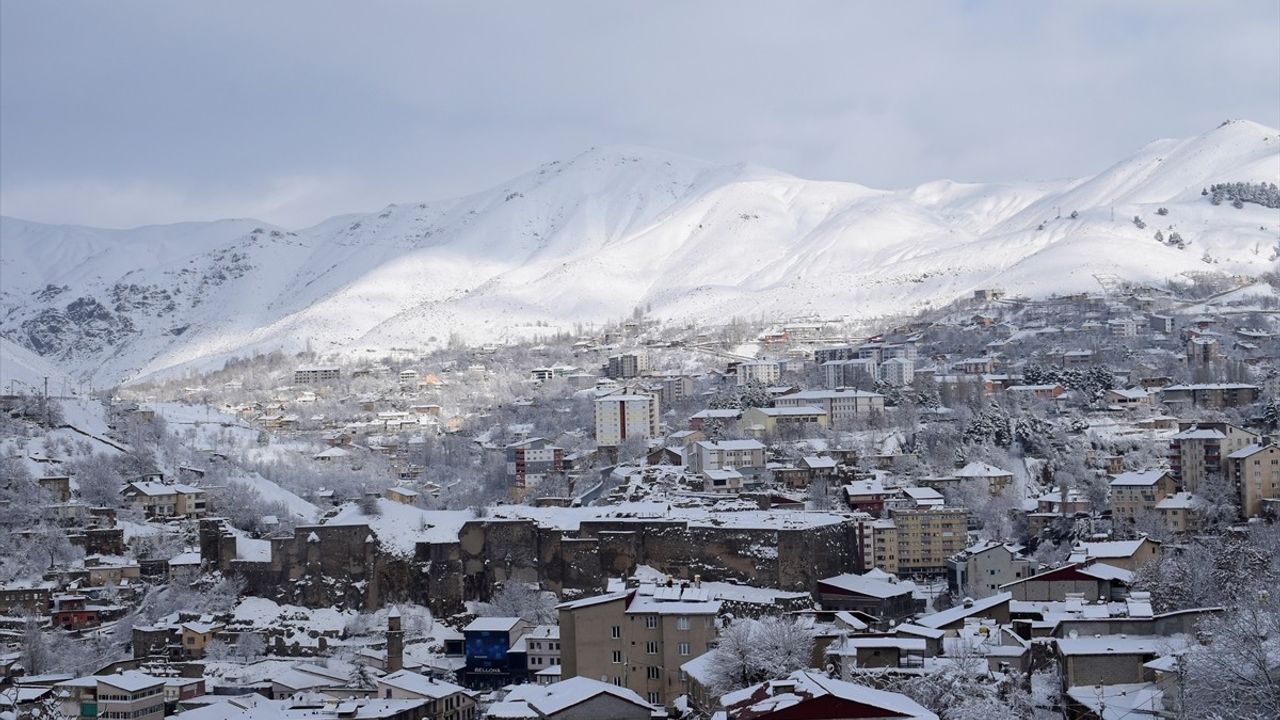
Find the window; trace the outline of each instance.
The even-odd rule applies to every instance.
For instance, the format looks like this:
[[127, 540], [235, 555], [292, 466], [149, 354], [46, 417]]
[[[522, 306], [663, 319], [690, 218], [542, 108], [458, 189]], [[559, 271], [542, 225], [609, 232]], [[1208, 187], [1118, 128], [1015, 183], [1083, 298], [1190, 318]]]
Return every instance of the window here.
[[689, 630], [689, 618], [686, 616], [679, 616], [677, 619], [677, 630]]
[[691, 654], [691, 647], [690, 643], [686, 642], [682, 642], [678, 644], [678, 654], [681, 656], [687, 656]]
[[622, 656], [622, 652], [616, 650], [612, 652], [612, 663], [617, 664], [621, 664], [623, 661]]
[[654, 655], [658, 653], [658, 645], [657, 641], [647, 641], [645, 646], [645, 650], [646, 654]]
[[621, 627], [617, 625], [611, 626], [611, 639], [620, 639], [621, 635]]
[[645, 619], [646, 628], [651, 629], [657, 628], [658, 624], [658, 617], [655, 615], [648, 615]]
[[647, 700], [650, 704], [655, 705], [660, 705], [661, 703], [660, 693], [656, 692], [647, 692]]
[[660, 679], [661, 674], [659, 666], [647, 666], [647, 678], [651, 680], [655, 680]]

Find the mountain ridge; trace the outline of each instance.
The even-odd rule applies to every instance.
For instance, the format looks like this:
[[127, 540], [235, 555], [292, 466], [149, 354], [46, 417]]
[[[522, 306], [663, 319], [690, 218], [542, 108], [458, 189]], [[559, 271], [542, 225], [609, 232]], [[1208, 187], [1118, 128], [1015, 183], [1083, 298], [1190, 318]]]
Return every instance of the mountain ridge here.
[[[1275, 266], [1269, 254], [1280, 232], [1275, 211], [1257, 206], [1214, 206], [1200, 197], [1201, 187], [1215, 182], [1280, 180], [1280, 131], [1242, 120], [1185, 140], [1159, 140], [1091, 177], [1036, 183], [960, 183], [942, 180], [890, 191], [836, 181], [813, 181], [750, 164], [720, 165], [639, 147], [593, 148], [565, 161], [552, 161], [480, 193], [434, 202], [394, 204], [375, 212], [341, 215], [295, 231], [244, 218], [113, 230], [0, 219], [0, 313], [4, 336], [98, 385], [215, 364], [234, 355], [279, 348], [342, 351], [441, 344], [455, 332], [473, 340], [493, 340], [622, 317], [637, 305], [650, 305], [659, 319], [707, 321], [737, 315], [876, 317], [933, 307], [989, 284], [1030, 295], [1089, 289], [1100, 271], [1147, 283], [1201, 268], [1253, 275]], [[1155, 242], [1153, 232], [1171, 225], [1193, 242], [1183, 251]], [[1151, 227], [1140, 229], [1130, 220], [1140, 214]], [[1168, 204], [1169, 217], [1154, 214]]]

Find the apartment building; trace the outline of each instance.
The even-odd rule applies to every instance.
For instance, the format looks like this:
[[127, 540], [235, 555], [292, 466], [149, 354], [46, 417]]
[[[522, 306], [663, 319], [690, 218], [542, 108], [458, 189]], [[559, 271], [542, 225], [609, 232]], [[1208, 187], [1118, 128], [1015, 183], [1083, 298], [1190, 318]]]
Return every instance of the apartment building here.
[[637, 377], [648, 368], [647, 356], [642, 353], [624, 353], [610, 356], [604, 369], [605, 375], [610, 378], [617, 379], [631, 379]]
[[1163, 469], [1147, 470], [1127, 472], [1116, 475], [1110, 483], [1110, 504], [1114, 520], [1133, 522], [1138, 516], [1155, 511], [1158, 503], [1176, 492], [1177, 483], [1170, 471]]
[[1230, 407], [1243, 407], [1256, 401], [1262, 392], [1258, 385], [1240, 383], [1214, 383], [1204, 384], [1169, 385], [1163, 389], [1162, 401], [1167, 405], [1185, 409], [1196, 407], [1215, 409]]
[[830, 424], [837, 426], [874, 413], [884, 411], [884, 396], [878, 393], [847, 389], [809, 390], [792, 393], [775, 398], [773, 405], [778, 408], [809, 406], [815, 406], [825, 411]]
[[965, 508], [931, 506], [910, 508], [892, 508], [887, 511], [888, 517], [872, 523], [875, 566], [885, 571], [899, 576], [922, 575], [942, 575], [948, 571], [948, 559], [966, 548], [969, 511]]
[[334, 381], [340, 379], [341, 375], [341, 371], [339, 367], [335, 366], [306, 366], [295, 369], [293, 376], [293, 384], [310, 384]]
[[1195, 494], [1208, 477], [1224, 477], [1227, 456], [1235, 452], [1260, 441], [1260, 436], [1226, 422], [1201, 422], [1197, 423], [1180, 423], [1180, 431], [1171, 437], [1170, 455], [1171, 473], [1179, 488]]
[[914, 372], [915, 364], [914, 359], [903, 357], [892, 357], [881, 363], [878, 369], [878, 376], [880, 381], [896, 386], [904, 386], [912, 384], [914, 380]]
[[692, 396], [694, 392], [694, 384], [692, 378], [686, 375], [676, 374], [666, 374], [656, 378], [654, 383], [657, 387], [662, 405], [669, 406], [677, 404]]
[[1226, 465], [1226, 478], [1235, 485], [1239, 492], [1241, 512], [1246, 517], [1253, 517], [1261, 515], [1263, 508], [1263, 500], [1280, 498], [1280, 448], [1273, 444], [1263, 445], [1254, 443], [1228, 454]]
[[530, 438], [530, 439], [508, 445], [505, 450], [508, 487], [523, 488], [535, 485], [549, 475], [555, 475], [564, 471], [564, 450], [544, 438]]
[[782, 363], [777, 361], [756, 360], [740, 362], [736, 365], [735, 370], [737, 385], [745, 385], [752, 382], [758, 382], [767, 385], [776, 384], [780, 380], [782, 369]]
[[841, 387], [858, 388], [872, 388], [878, 378], [879, 364], [874, 358], [856, 358], [855, 359], [827, 361], [822, 366], [824, 372], [826, 388], [834, 390]]
[[696, 443], [689, 458], [690, 469], [694, 472], [703, 472], [708, 470], [730, 468], [737, 470], [750, 469], [763, 469], [766, 465], [765, 445], [756, 440], [737, 440], [707, 441], [703, 440]]
[[602, 680], [634, 691], [651, 704], [671, 706], [678, 697], [686, 692], [686, 682], [680, 669], [681, 665], [713, 648], [717, 637], [717, 616], [722, 605], [696, 582], [662, 585], [644, 584], [635, 589], [564, 603], [559, 606], [562, 672], [565, 679], [579, 676]]
[[649, 438], [659, 436], [659, 400], [656, 394], [633, 394], [621, 392], [616, 394], [606, 395], [595, 400], [595, 433], [597, 443], [602, 446], [613, 447], [632, 437]]

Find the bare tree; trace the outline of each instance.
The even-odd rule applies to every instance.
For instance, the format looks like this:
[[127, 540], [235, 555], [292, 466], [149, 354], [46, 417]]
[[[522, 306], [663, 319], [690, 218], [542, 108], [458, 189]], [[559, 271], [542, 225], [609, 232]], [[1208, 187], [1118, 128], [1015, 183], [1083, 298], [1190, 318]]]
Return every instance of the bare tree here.
[[513, 581], [506, 583], [503, 587], [493, 598], [491, 602], [477, 604], [477, 614], [481, 616], [496, 617], [520, 617], [534, 624], [558, 624], [558, 614], [555, 608], [556, 602], [554, 594], [539, 590], [536, 586]]

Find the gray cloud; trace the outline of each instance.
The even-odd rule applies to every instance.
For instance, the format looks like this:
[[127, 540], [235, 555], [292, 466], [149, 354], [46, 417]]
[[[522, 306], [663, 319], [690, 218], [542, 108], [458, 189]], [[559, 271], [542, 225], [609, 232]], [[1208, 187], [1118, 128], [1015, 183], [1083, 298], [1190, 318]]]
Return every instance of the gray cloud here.
[[117, 226], [223, 216], [253, 216], [297, 228], [333, 214], [470, 192], [593, 145], [643, 144], [724, 162], [750, 161], [805, 176], [896, 188], [942, 177], [968, 181], [1058, 178], [1095, 172], [1155, 138], [1197, 134], [1232, 116], [1280, 126], [1280, 3], [1262, 2], [888, 2], [407, 3], [403, 2], [40, 3], [15, 1], [0, 5], [0, 212], [29, 219]]

